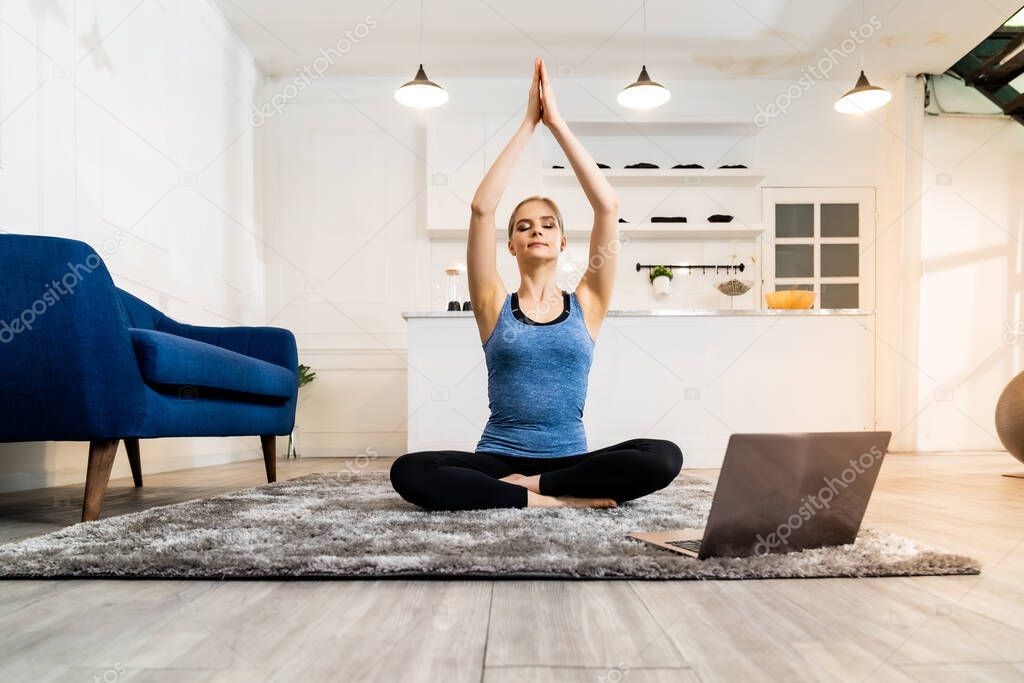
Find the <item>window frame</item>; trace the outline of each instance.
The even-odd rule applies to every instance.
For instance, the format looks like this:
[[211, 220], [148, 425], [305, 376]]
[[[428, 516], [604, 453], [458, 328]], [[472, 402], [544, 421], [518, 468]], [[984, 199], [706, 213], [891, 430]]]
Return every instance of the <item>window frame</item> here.
[[[774, 292], [779, 285], [811, 285], [816, 295], [812, 309], [827, 310], [851, 310], [843, 309], [821, 308], [821, 286], [831, 284], [858, 284], [858, 310], [875, 310], [876, 252], [875, 247], [877, 218], [875, 200], [875, 188], [853, 187], [849, 188], [781, 187], [764, 187], [763, 192], [763, 221], [766, 227], [762, 244], [762, 286], [763, 292]], [[821, 208], [823, 204], [858, 204], [858, 235], [854, 237], [821, 237]], [[812, 204], [813, 231], [811, 237], [776, 237], [775, 208], [779, 204]], [[858, 276], [821, 276], [821, 246], [830, 244], [858, 244]], [[788, 244], [808, 245], [812, 247], [812, 275], [808, 277], [776, 277], [776, 246]]]

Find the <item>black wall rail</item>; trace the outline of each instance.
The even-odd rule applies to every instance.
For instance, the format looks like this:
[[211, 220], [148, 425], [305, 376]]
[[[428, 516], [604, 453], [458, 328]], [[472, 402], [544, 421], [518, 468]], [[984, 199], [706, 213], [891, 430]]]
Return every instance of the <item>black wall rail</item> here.
[[[673, 269], [685, 269], [690, 270], [699, 269], [703, 275], [709, 270], [715, 273], [719, 273], [723, 270], [727, 273], [743, 272], [746, 268], [744, 263], [729, 265], [702, 264], [690, 265], [672, 265], [666, 264], [661, 266]], [[643, 268], [651, 269], [659, 266], [659, 264], [642, 264], [637, 261], [636, 266], [637, 273]]]

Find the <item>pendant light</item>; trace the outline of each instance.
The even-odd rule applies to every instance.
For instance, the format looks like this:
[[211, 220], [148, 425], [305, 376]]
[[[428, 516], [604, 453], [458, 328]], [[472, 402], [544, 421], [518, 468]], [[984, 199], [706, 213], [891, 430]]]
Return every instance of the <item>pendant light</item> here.
[[[854, 87], [842, 96], [834, 105], [835, 110], [841, 113], [852, 114], [862, 114], [881, 107], [888, 103], [891, 98], [891, 94], [888, 90], [870, 84], [864, 72], [864, 56], [862, 47], [860, 59], [861, 65], [860, 75]], [[864, 0], [861, 1], [861, 24], [864, 24]]]
[[[445, 103], [448, 99], [448, 94], [442, 87], [428, 78], [421, 62], [419, 68], [413, 80], [407, 82], [394, 92], [394, 96], [397, 101], [404, 105], [419, 109], [433, 108]], [[419, 53], [422, 57], [423, 13], [423, 0], [420, 1]]]
[[854, 114], [864, 113], [878, 108], [888, 103], [891, 98], [891, 93], [883, 88], [871, 85], [862, 69], [860, 75], [854, 87], [835, 103], [835, 109], [841, 113]]
[[396, 100], [404, 105], [420, 109], [436, 107], [448, 101], [448, 95], [442, 87], [427, 78], [422, 64], [420, 64], [414, 79], [403, 84], [394, 94]]
[[[644, 64], [636, 81], [626, 86], [616, 97], [619, 104], [628, 108], [644, 110], [657, 107], [668, 101], [671, 96], [670, 91], [659, 83], [651, 80]], [[642, 41], [643, 61], [646, 62], [646, 0], [641, 0], [642, 28]]]

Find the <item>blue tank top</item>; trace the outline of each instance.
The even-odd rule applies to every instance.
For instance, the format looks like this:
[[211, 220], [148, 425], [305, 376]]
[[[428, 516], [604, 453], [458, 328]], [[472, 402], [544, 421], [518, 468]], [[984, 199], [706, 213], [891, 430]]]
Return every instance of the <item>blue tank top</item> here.
[[512, 294], [507, 295], [494, 330], [482, 345], [488, 371], [488, 392], [490, 416], [475, 451], [526, 457], [564, 457], [588, 452], [586, 434], [582, 420], [595, 341], [591, 338], [574, 292], [568, 296], [569, 316], [554, 324], [531, 324], [520, 321], [514, 316], [511, 306]]

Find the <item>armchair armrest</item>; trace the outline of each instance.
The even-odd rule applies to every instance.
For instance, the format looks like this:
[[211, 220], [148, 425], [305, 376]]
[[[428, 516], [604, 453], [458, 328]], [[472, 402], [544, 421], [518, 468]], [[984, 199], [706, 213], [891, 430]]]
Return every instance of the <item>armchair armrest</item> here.
[[209, 344], [283, 367], [297, 374], [298, 361], [295, 337], [289, 330], [273, 327], [254, 327], [246, 326], [224, 327], [200, 326], [180, 323], [127, 292], [118, 290], [129, 326], [135, 328], [150, 329]]
[[247, 356], [278, 365], [298, 375], [298, 364], [297, 345], [293, 333], [287, 329], [272, 327], [251, 327], [247, 326], [223, 327], [198, 326], [179, 323], [165, 316], [157, 326], [158, 331], [164, 332], [207, 343]]
[[87, 440], [118, 437], [132, 432], [142, 418], [144, 385], [136, 362], [117, 293], [101, 257], [88, 245], [77, 240], [25, 235], [0, 235], [0, 398], [0, 441], [59, 440]]

